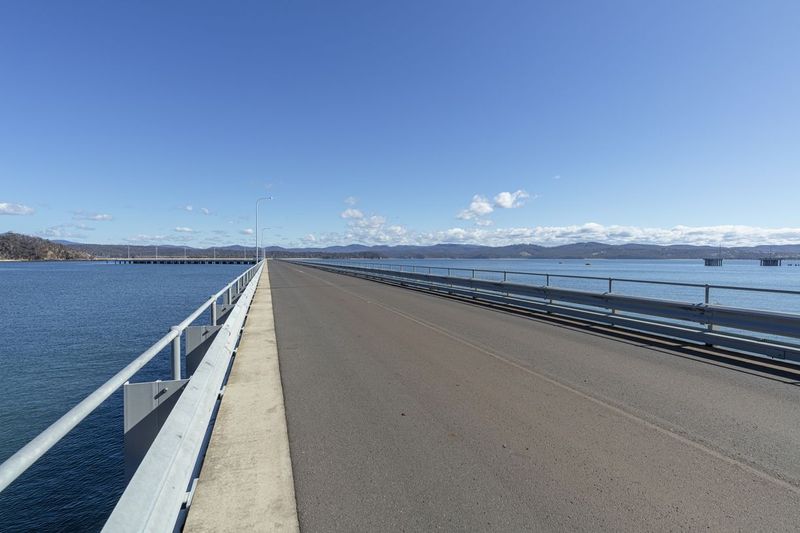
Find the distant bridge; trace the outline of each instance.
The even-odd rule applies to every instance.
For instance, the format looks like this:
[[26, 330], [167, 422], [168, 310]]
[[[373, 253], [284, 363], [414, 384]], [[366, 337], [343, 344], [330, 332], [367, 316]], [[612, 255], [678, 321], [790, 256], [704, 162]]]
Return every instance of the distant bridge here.
[[255, 258], [219, 258], [173, 257], [151, 257], [149, 258], [96, 258], [95, 261], [104, 261], [108, 263], [121, 264], [256, 264]]

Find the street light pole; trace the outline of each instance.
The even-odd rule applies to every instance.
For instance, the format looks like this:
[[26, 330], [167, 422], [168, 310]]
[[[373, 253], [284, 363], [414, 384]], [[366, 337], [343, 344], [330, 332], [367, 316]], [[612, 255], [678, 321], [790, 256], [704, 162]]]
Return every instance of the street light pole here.
[[259, 255], [259, 251], [258, 246], [259, 248], [258, 231], [258, 225], [259, 205], [261, 201], [268, 200], [272, 200], [271, 196], [264, 197], [256, 199], [256, 233], [255, 238], [256, 238], [255, 242], [256, 252], [256, 263], [258, 263]]

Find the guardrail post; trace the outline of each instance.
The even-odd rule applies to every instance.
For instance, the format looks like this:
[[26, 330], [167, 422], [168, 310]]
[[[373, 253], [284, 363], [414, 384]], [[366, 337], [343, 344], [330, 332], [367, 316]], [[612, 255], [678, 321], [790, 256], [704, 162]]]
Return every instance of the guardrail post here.
[[211, 325], [216, 327], [217, 323], [217, 299], [214, 295], [214, 300], [211, 305]]
[[[609, 278], [608, 281], [608, 292], [609, 294], [612, 293], [612, 288], [613, 278]], [[610, 308], [611, 315], [612, 314], [616, 314], [616, 309], [614, 308]]]
[[[707, 283], [705, 286], [704, 304], [705, 302], [706, 308], [710, 302], [710, 292], [711, 288]], [[707, 309], [706, 310], [706, 317], [708, 321], [707, 324], [707, 331], [714, 331], [714, 325], [710, 321], [709, 315], [707, 313]]]
[[[549, 274], [545, 274], [545, 286], [548, 287], [550, 286], [550, 276]], [[553, 301], [552, 299], [548, 299], [548, 303], [552, 305]]]
[[170, 329], [173, 331], [178, 331], [178, 335], [173, 339], [172, 344], [172, 372], [174, 380], [181, 380], [180, 352], [180, 336], [181, 334], [179, 326], [174, 326]]

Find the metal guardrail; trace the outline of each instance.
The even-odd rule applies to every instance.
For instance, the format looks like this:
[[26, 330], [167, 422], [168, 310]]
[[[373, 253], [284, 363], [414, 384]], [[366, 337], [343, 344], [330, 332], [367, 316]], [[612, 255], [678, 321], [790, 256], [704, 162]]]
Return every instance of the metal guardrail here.
[[[791, 341], [800, 338], [800, 315], [717, 305], [708, 302], [711, 289], [735, 290], [800, 295], [800, 291], [697, 284], [580, 276], [405, 265], [324, 263], [302, 260], [303, 264], [327, 270], [404, 285], [543, 312], [568, 316], [686, 339], [710, 345], [722, 346], [764, 356], [800, 362], [800, 344]], [[613, 281], [704, 288], [705, 301], [701, 304], [611, 293]], [[562, 277], [608, 281], [609, 292], [595, 292], [557, 287], [548, 284], [553, 277]], [[546, 285], [526, 284], [508, 281], [509, 274], [545, 276]], [[478, 271], [504, 275], [502, 280], [492, 280], [476, 277]], [[455, 271], [471, 273], [470, 277], [446, 275]], [[692, 322], [703, 327], [691, 327]], [[720, 332], [719, 328], [731, 328]]]
[[[211, 309], [211, 327], [226, 334], [221, 337], [217, 331], [212, 347], [224, 338], [224, 345], [232, 350], [239, 335], [239, 330], [262, 269], [264, 263], [260, 263], [247, 270], [210, 298], [154, 344], [22, 448], [0, 465], [0, 493], [106, 400], [121, 387], [140, 384], [128, 384], [131, 378], [165, 348], [171, 345], [172, 382], [155, 382], [156, 384], [179, 382], [185, 387], [177, 403], [184, 399], [198, 398], [192, 382], [205, 371], [206, 361], [199, 365], [190, 380], [181, 380], [181, 335], [187, 331], [187, 373], [192, 373], [188, 359], [189, 333], [192, 328], [207, 328], [207, 326], [191, 326], [206, 310]], [[151, 484], [149, 493], [163, 493], [163, 487]], [[211, 395], [212, 402], [218, 398], [218, 390]], [[156, 400], [153, 409], [158, 408], [162, 402]], [[181, 424], [187, 420], [175, 420]], [[177, 417], [169, 417], [168, 422]], [[218, 322], [225, 322], [221, 327]], [[222, 298], [222, 304], [217, 303]]]
[[[538, 277], [544, 279], [544, 286], [551, 286], [551, 279], [576, 279], [608, 282], [608, 292], [612, 292], [614, 282], [649, 285], [699, 288], [706, 291], [704, 303], [710, 303], [710, 291], [714, 289], [747, 292], [768, 293], [800, 296], [800, 290], [792, 290], [736, 286], [732, 285], [704, 284], [684, 282], [661, 281], [611, 277], [591, 276], [572, 274], [559, 274], [523, 271], [513, 271], [452, 267], [445, 267], [364, 262], [360, 261], [356, 264], [339, 261], [327, 261], [323, 263], [319, 263], [309, 260], [300, 260], [308, 264], [321, 264], [347, 267], [354, 266], [367, 267], [378, 270], [384, 270], [400, 272], [423, 273], [433, 274], [434, 272], [447, 277], [459, 277], [481, 279], [476, 277], [477, 273], [493, 274], [502, 275], [502, 281], [507, 281], [510, 275], [517, 276]], [[453, 273], [470, 273], [470, 276], [454, 276]]]
[[259, 268], [233, 308], [223, 326], [218, 329], [202, 357], [202, 363], [198, 366], [152, 442], [103, 528], [104, 532], [119, 532], [166, 531], [179, 530], [189, 509], [199, 473], [203, 450], [206, 446], [210, 423], [217, 404], [224, 391], [223, 383], [261, 273]]

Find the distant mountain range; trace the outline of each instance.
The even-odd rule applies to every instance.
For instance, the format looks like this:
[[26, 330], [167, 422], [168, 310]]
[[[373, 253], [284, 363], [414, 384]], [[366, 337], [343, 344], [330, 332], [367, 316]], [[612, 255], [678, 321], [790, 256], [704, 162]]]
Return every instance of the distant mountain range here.
[[[706, 246], [678, 245], [665, 246], [641, 244], [614, 245], [592, 242], [548, 247], [532, 244], [520, 244], [497, 247], [466, 244], [442, 244], [427, 246], [369, 246], [356, 244], [318, 248], [298, 248], [268, 247], [266, 253], [268, 257], [350, 258], [395, 258], [418, 259], [430, 258], [477, 259], [525, 258], [536, 259], [698, 259], [709, 257], [720, 257], [724, 259], [757, 259], [765, 257], [779, 257], [800, 260], [800, 245], [788, 245], [722, 248]], [[9, 232], [0, 235], [0, 259], [27, 260], [76, 260], [109, 257], [162, 257], [234, 257], [251, 257], [255, 255], [255, 248], [238, 245], [209, 248], [199, 248], [177, 245], [151, 245], [87, 244], [61, 240], [55, 241]]]
[[[358, 244], [317, 248], [296, 248], [270, 247], [266, 248], [267, 255], [273, 257], [351, 257], [374, 258], [449, 258], [480, 259], [502, 258], [603, 259], [700, 259], [708, 257], [721, 257], [725, 259], [758, 259], [764, 257], [800, 258], [800, 245], [788, 245], [722, 248], [709, 246], [628, 244], [615, 245], [591, 242], [548, 247], [532, 244], [519, 244], [496, 247], [467, 244], [442, 244], [427, 246], [400, 245], [396, 246], [367, 246]], [[212, 248], [198, 248], [170, 245], [158, 245], [157, 255], [167, 257], [181, 257], [185, 254], [189, 257], [234, 257], [251, 256], [255, 254], [254, 248], [237, 245]], [[66, 241], [58, 241], [70, 249], [90, 254], [97, 257], [127, 257], [128, 253], [133, 257], [150, 257], [156, 255], [156, 246], [85, 244]]]

